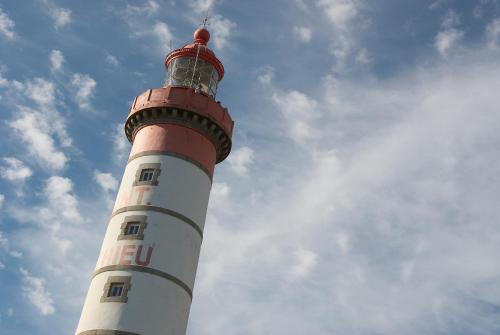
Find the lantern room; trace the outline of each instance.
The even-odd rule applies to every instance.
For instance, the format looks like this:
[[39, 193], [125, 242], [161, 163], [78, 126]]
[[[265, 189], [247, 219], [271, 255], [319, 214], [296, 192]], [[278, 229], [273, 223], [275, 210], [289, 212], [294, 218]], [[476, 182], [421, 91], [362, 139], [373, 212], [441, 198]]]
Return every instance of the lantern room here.
[[175, 50], [168, 54], [165, 60], [165, 65], [167, 72], [167, 78], [165, 82], [165, 86], [178, 87], [185, 87], [193, 89], [197, 93], [203, 94], [215, 98], [218, 84], [224, 74], [224, 69], [222, 64], [211, 50], [206, 46], [210, 38], [209, 32], [204, 28], [200, 28], [195, 31], [193, 43]]

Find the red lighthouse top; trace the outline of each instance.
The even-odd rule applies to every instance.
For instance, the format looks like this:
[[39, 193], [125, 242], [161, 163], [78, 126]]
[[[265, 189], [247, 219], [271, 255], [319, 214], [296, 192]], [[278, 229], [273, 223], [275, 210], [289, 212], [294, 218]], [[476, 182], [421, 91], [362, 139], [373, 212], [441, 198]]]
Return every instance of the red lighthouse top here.
[[218, 83], [224, 75], [224, 68], [221, 62], [216, 56], [213, 51], [208, 48], [207, 44], [210, 38], [210, 33], [206, 28], [202, 27], [197, 29], [194, 33], [194, 42], [184, 46], [169, 53], [165, 59], [165, 66], [168, 73], [167, 86], [182, 87], [190, 87], [199, 92], [215, 97]]
[[[224, 74], [224, 69], [222, 64], [212, 51], [206, 46], [210, 38], [210, 34], [205, 27], [195, 30], [193, 43], [184, 46], [169, 53], [164, 60], [167, 71], [167, 79], [163, 87], [148, 90], [136, 97], [131, 107], [125, 126], [125, 132], [129, 140], [133, 142], [137, 132], [144, 127], [153, 124], [175, 124], [192, 129], [201, 134], [211, 141], [216, 151], [215, 163], [221, 162], [228, 156], [232, 145], [231, 141], [234, 123], [227, 108], [223, 107], [220, 102], [215, 100], [217, 86]], [[206, 165], [210, 175], [214, 168], [200, 161], [199, 164]]]

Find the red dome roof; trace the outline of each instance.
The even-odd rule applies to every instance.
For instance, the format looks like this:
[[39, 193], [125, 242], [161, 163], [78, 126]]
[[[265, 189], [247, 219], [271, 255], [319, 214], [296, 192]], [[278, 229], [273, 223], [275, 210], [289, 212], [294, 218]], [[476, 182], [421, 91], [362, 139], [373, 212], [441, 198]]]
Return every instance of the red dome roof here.
[[194, 39], [193, 43], [184, 46], [171, 52], [166, 56], [165, 61], [165, 67], [168, 68], [168, 66], [172, 60], [177, 58], [184, 57], [198, 57], [212, 64], [216, 69], [218, 73], [219, 81], [223, 78], [224, 74], [224, 69], [223, 65], [220, 61], [215, 55], [213, 51], [209, 49], [206, 45], [210, 38], [210, 34], [208, 30], [204, 28], [198, 28], [194, 33]]
[[207, 44], [210, 38], [210, 34], [208, 30], [203, 27], [204, 28], [198, 28], [194, 33], [194, 43], [199, 43], [205, 45]]

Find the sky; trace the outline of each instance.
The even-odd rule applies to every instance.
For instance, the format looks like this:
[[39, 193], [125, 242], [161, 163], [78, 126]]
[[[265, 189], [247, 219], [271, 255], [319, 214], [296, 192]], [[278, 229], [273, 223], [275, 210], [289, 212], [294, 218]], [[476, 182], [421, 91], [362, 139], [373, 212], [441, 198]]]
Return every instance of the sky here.
[[235, 122], [232, 154], [216, 167], [187, 333], [191, 335], [240, 334], [313, 335], [436, 334], [500, 334], [500, 226], [499, 218], [500, 164], [500, 0], [278, 0], [274, 1], [208, 0], [69, 1], [55, 0], [0, 1], [0, 300], [0, 335], [74, 333], [129, 151], [122, 126], [134, 97], [148, 89], [161, 86], [166, 76], [162, 63], [166, 53], [191, 41], [208, 8], [211, 46], [227, 70], [218, 90], [217, 99], [228, 108]]

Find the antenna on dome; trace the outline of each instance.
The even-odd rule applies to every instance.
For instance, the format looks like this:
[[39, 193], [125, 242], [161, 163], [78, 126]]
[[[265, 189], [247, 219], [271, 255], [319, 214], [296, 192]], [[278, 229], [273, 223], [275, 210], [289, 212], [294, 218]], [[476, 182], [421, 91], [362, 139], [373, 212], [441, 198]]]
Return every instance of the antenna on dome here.
[[207, 8], [205, 15], [205, 17], [203, 21], [202, 20], [202, 25], [205, 29], [209, 24], [209, 22], [208, 22], [210, 17], [209, 16], [209, 8]]

